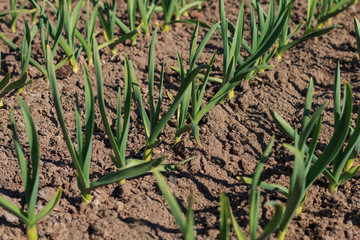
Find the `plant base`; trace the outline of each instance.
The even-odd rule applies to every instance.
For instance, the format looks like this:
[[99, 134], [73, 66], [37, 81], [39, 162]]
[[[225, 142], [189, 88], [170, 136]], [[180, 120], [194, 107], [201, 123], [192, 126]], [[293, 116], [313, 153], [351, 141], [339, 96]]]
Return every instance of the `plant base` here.
[[148, 149], [145, 149], [144, 156], [143, 155], [143, 160], [148, 161], [152, 160], [151, 159], [152, 152], [152, 148]]
[[115, 56], [116, 54], [116, 49], [114, 48], [110, 50], [111, 52], [111, 56]]
[[94, 59], [90, 58], [88, 60], [88, 65], [90, 68], [93, 64], [93, 60]]
[[180, 136], [176, 136], [174, 140], [173, 146], [175, 146], [179, 143], [181, 139], [181, 134]]
[[284, 240], [285, 239], [286, 231], [280, 231], [277, 236], [277, 239], [282, 240]]
[[163, 28], [164, 33], [165, 32], [169, 32], [170, 30], [170, 25], [164, 25]]
[[78, 68], [77, 63], [76, 65], [75, 59], [71, 58], [69, 61], [71, 66], [72, 66], [72, 71], [75, 73], [77, 73], [79, 69]]
[[232, 99], [234, 96], [234, 89], [231, 89], [227, 94], [227, 99]]
[[30, 240], [37, 240], [38, 238], [37, 232], [36, 225], [32, 227], [27, 227], [26, 232], [27, 238]]
[[81, 194], [82, 202], [83, 203], [85, 204], [89, 204], [91, 201], [92, 197], [90, 193], [85, 193], [87, 194]]
[[330, 183], [329, 188], [330, 189], [328, 189], [331, 194], [338, 189], [338, 185], [335, 183]]

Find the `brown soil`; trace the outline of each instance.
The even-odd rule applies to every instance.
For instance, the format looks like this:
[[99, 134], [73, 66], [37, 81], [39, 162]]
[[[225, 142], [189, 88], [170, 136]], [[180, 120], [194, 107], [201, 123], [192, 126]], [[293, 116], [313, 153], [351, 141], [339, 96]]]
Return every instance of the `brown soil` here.
[[[292, 157], [280, 144], [289, 140], [275, 128], [269, 113], [269, 108], [273, 109], [294, 126], [300, 126], [304, 99], [310, 76], [314, 78], [315, 87], [314, 106], [318, 107], [321, 103], [328, 102], [328, 106], [323, 115], [324, 122], [319, 146], [322, 150], [333, 133], [332, 102], [334, 76], [337, 60], [341, 64], [342, 82], [350, 82], [354, 92], [355, 106], [360, 103], [360, 69], [354, 34], [353, 15], [360, 15], [360, 8], [354, 6], [332, 20], [334, 24], [342, 24], [342, 28], [336, 29], [326, 36], [311, 40], [285, 53], [281, 62], [273, 61], [274, 68], [258, 75], [249, 82], [244, 81], [236, 90], [235, 98], [213, 108], [205, 118], [200, 127], [202, 149], [197, 146], [192, 136], [186, 133], [178, 146], [174, 149], [172, 143], [175, 131], [175, 118], [162, 132], [163, 143], [155, 150], [155, 155], [170, 155], [169, 161], [174, 162], [193, 156], [197, 157], [175, 171], [165, 174], [169, 185], [185, 211], [189, 192], [194, 190], [195, 198], [194, 210], [197, 235], [199, 239], [210, 239], [219, 237], [219, 194], [224, 191], [229, 195], [233, 211], [241, 226], [248, 232], [248, 200], [249, 187], [238, 182], [235, 177], [239, 175], [251, 176], [265, 147], [272, 135], [276, 134], [276, 143], [262, 175], [263, 180], [288, 186], [292, 163]], [[157, 187], [153, 175], [148, 175], [130, 180], [120, 186], [116, 184], [94, 190], [92, 203], [87, 206], [81, 204], [74, 170], [57, 120], [48, 85], [34, 67], [30, 66], [29, 73], [36, 81], [27, 87], [22, 95], [30, 108], [39, 134], [41, 149], [41, 172], [40, 176], [39, 207], [43, 206], [60, 186], [64, 191], [59, 204], [52, 213], [37, 225], [40, 239], [180, 239], [181, 235], [164, 199]], [[294, 216], [286, 236], [293, 239], [360, 239], [360, 179], [358, 174], [333, 194], [328, 194], [326, 178], [322, 177], [310, 188], [302, 214]], [[0, 194], [19, 204], [24, 204], [24, 191], [10, 132], [9, 109], [14, 107], [22, 144], [26, 144], [25, 129], [15, 92], [5, 97], [6, 108], [0, 110], [0, 157], [1, 161]], [[111, 61], [108, 49], [102, 53], [103, 73], [108, 113], [114, 122], [115, 116], [117, 87], [124, 87], [124, 53], [132, 60], [144, 95], [147, 91], [147, 59], [150, 36], [139, 35], [136, 47], [126, 44], [117, 46], [118, 57]], [[178, 24], [173, 26], [170, 32], [158, 32], [156, 47], [156, 73], [160, 73], [160, 63], [165, 60], [167, 67], [177, 65], [176, 54], [178, 50], [184, 59], [188, 59], [189, 43], [193, 29], [192, 25]], [[81, 70], [76, 74], [69, 74], [65, 68], [58, 83], [68, 127], [75, 140], [74, 123], [74, 94], [78, 93], [81, 100], [83, 96], [83, 75]], [[101, 123], [100, 113], [97, 108], [93, 149], [92, 178], [96, 179], [100, 175], [114, 170], [109, 158], [110, 148]], [[145, 143], [144, 130], [136, 110], [132, 112], [127, 154], [129, 158], [140, 157]], [[15, 217], [0, 208], [0, 239], [25, 239], [24, 227]], [[18, 56], [1, 42], [2, 60], [2, 76], [9, 70], [14, 80], [18, 77], [19, 65]], [[215, 34], [200, 58], [200, 62], [207, 62], [214, 50], [218, 50], [213, 74], [220, 73], [222, 59], [220, 35]], [[217, 0], [205, 4], [202, 12], [190, 11], [190, 16], [207, 22], [219, 20]], [[165, 88], [174, 94], [180, 81], [178, 76], [166, 67]], [[1, 21], [0, 29], [20, 45], [22, 22], [20, 18], [17, 33], [12, 34], [7, 26]], [[294, 21], [301, 21], [305, 19], [306, 5], [306, 1], [297, 4], [293, 11]], [[237, 15], [238, 1], [225, 1], [229, 20], [234, 21]], [[264, 191], [262, 204], [271, 199], [284, 200], [280, 195]], [[271, 210], [264, 208], [260, 220], [263, 227], [271, 215]], [[40, 56], [39, 41], [35, 39], [33, 53]], [[211, 96], [217, 84], [212, 84], [205, 97]], [[95, 89], [94, 69], [90, 70]], [[0, 9], [5, 9], [7, 3], [0, 3]], [[122, 0], [118, 8], [126, 8]], [[170, 101], [166, 97], [164, 111]], [[160, 15], [152, 21], [162, 21]], [[85, 59], [81, 57], [79, 62], [84, 63]], [[207, 30], [201, 29], [202, 36]]]

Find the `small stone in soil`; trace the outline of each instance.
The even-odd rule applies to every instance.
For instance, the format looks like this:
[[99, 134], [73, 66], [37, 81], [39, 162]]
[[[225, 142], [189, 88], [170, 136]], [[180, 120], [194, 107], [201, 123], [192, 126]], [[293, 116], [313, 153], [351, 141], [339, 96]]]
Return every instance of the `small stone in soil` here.
[[174, 177], [173, 176], [169, 176], [169, 181], [171, 182], [176, 186], [178, 186]]

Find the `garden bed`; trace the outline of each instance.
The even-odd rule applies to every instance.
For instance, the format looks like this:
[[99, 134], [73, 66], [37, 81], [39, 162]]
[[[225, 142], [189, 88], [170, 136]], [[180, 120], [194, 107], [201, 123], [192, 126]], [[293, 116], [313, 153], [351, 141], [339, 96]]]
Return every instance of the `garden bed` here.
[[[327, 107], [323, 115], [323, 125], [320, 137], [320, 149], [324, 149], [333, 133], [333, 91], [336, 65], [339, 60], [342, 76], [342, 85], [346, 80], [350, 83], [354, 93], [354, 114], [360, 101], [360, 67], [354, 31], [353, 16], [360, 15], [360, 8], [356, 4], [331, 21], [344, 27], [333, 30], [325, 36], [310, 40], [284, 53], [281, 61], [272, 60], [273, 69], [260, 73], [248, 82], [244, 80], [235, 90], [235, 98], [215, 106], [202, 121], [200, 127], [200, 136], [203, 148], [199, 147], [190, 134], [185, 134], [177, 147], [172, 146], [175, 133], [176, 121], [174, 116], [161, 134], [164, 143], [154, 149], [154, 156], [169, 155], [169, 162], [176, 162], [195, 156], [193, 160], [181, 166], [175, 171], [164, 174], [172, 191], [185, 211], [190, 191], [194, 191], [195, 228], [199, 239], [214, 239], [219, 237], [219, 201], [220, 191], [228, 194], [234, 214], [242, 227], [248, 232], [248, 205], [249, 187], [236, 180], [236, 176], [251, 176], [262, 154], [272, 135], [276, 136], [274, 148], [266, 163], [261, 179], [288, 187], [293, 164], [292, 155], [280, 145], [289, 141], [275, 126], [269, 112], [271, 107], [293, 126], [300, 127], [304, 100], [310, 77], [314, 79], [314, 107], [327, 102]], [[39, 238], [50, 239], [178, 239], [182, 237], [152, 174], [126, 181], [123, 185], [113, 184], [93, 191], [93, 201], [88, 205], [81, 204], [74, 169], [56, 115], [49, 86], [37, 70], [30, 65], [29, 74], [35, 81], [26, 87], [22, 95], [30, 109], [39, 135], [41, 158], [39, 201], [40, 206], [50, 200], [57, 188], [62, 187], [64, 194], [52, 213], [38, 224]], [[360, 239], [360, 175], [358, 174], [332, 194], [327, 191], [328, 183], [324, 177], [319, 178], [309, 190], [302, 214], [294, 216], [286, 236], [292, 239]], [[117, 46], [118, 56], [111, 58], [108, 49], [101, 52], [105, 97], [111, 122], [115, 124], [117, 87], [124, 87], [124, 55], [132, 60], [143, 94], [147, 94], [147, 58], [151, 37], [141, 34], [137, 39], [137, 44], [131, 47], [129, 43]], [[0, 110], [0, 194], [20, 203], [24, 202], [24, 197], [21, 176], [13, 146], [8, 110], [13, 107], [22, 143], [26, 142], [25, 127], [15, 92], [4, 99], [6, 106]], [[159, 31], [156, 43], [155, 62], [155, 75], [158, 80], [162, 60], [166, 63], [164, 88], [174, 94], [180, 84], [179, 76], [168, 67], [177, 65], [177, 51], [187, 62], [192, 32], [195, 26], [188, 24], [174, 24], [170, 32]], [[80, 71], [74, 75], [65, 65], [58, 73], [58, 83], [67, 125], [75, 139], [75, 93], [79, 94], [80, 104], [83, 109], [84, 88], [83, 71], [79, 64]], [[91, 179], [95, 179], [101, 174], [113, 171], [114, 167], [109, 157], [111, 150], [101, 122], [100, 112], [96, 104], [96, 112]], [[127, 150], [127, 158], [141, 158], [145, 144], [145, 133], [134, 101]], [[0, 239], [25, 239], [24, 231], [19, 220], [0, 208]], [[215, 50], [218, 50], [213, 69], [213, 74], [220, 74], [222, 66], [222, 46], [220, 34], [215, 33], [200, 57], [199, 62], [207, 63]], [[1, 41], [2, 61], [2, 76], [9, 70], [14, 78], [20, 70], [18, 56]], [[204, 3], [202, 12], [193, 9], [189, 13], [190, 17], [206, 22], [219, 20], [217, 0]], [[306, 17], [306, 1], [297, 1], [293, 10], [294, 21], [303, 21]], [[235, 23], [239, 7], [239, 1], [226, 0], [227, 17]], [[12, 34], [6, 24], [0, 23], [0, 30], [19, 44], [22, 31]], [[279, 195], [263, 190], [261, 204], [274, 199], [285, 200]], [[270, 208], [263, 208], [260, 217], [261, 226], [265, 225], [272, 213]], [[40, 54], [39, 40], [34, 40], [33, 53]], [[95, 92], [95, 69], [90, 67], [89, 71]], [[209, 98], [218, 87], [213, 84], [204, 97]], [[165, 98], [164, 109], [168, 108], [170, 100]], [[162, 21], [160, 15], [155, 17], [153, 23]], [[7, 3], [1, 2], [0, 9], [5, 9]], [[201, 37], [208, 30], [200, 28]], [[120, 0], [118, 10], [126, 3]], [[81, 56], [80, 63], [87, 62]], [[21, 29], [22, 18], [17, 29]], [[84, 19], [85, 11], [79, 18]]]

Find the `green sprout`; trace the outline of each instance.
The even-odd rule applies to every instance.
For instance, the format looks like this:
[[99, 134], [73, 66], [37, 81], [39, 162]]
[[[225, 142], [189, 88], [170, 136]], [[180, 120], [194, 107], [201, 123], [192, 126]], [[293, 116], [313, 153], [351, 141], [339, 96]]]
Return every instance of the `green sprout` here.
[[[198, 132], [199, 130], [198, 123], [193, 121], [193, 117], [200, 111], [202, 101], [209, 78], [211, 67], [214, 61], [216, 52], [215, 52], [212, 57], [207, 68], [206, 74], [202, 75], [203, 81], [201, 85], [195, 77], [192, 82], [192, 83], [186, 91], [185, 95], [178, 109], [177, 114], [177, 131], [175, 136], [174, 145], [176, 145], [180, 141], [182, 134], [188, 131], [193, 131], [195, 138], [199, 145], [201, 145]], [[219, 23], [217, 23], [209, 30], [198, 46], [197, 45], [198, 33], [199, 27], [198, 23], [195, 28], [191, 39], [190, 46], [190, 66], [188, 70], [184, 70], [184, 65], [181, 57], [178, 52], [178, 60], [179, 68], [172, 67], [173, 70], [180, 73], [180, 77], [182, 82], [184, 82], [188, 75], [187, 73], [191, 73], [196, 67], [196, 63], [199, 57], [207, 43], [219, 25]], [[189, 117], [192, 123], [190, 127], [185, 125], [187, 117]], [[189, 109], [190, 105], [190, 101], [192, 104], [191, 113]], [[169, 97], [173, 100], [173, 97], [168, 93]]]
[[[265, 150], [260, 162], [256, 168], [249, 197], [249, 216], [250, 238], [251, 240], [262, 239], [266, 239], [279, 228], [281, 220], [284, 215], [283, 207], [280, 203], [273, 201], [268, 202], [266, 206], [274, 206], [275, 210], [275, 213], [273, 217], [267, 224], [260, 236], [256, 237], [258, 232], [259, 222], [260, 196], [260, 191], [258, 187], [258, 184], [264, 164], [270, 153], [275, 138], [273, 137]], [[176, 221], [183, 236], [183, 239], [191, 240], [196, 238], [196, 233], [194, 229], [194, 212], [192, 208], [194, 199], [192, 192], [190, 195], [186, 216], [184, 216], [180, 206], [162, 176], [157, 170], [153, 172], [159, 188], [169, 206], [170, 210]], [[219, 239], [224, 240], [230, 239], [230, 221], [233, 226], [237, 239], [242, 240], [246, 240], [245, 235], [241, 229], [231, 209], [229, 198], [224, 193], [220, 193], [220, 235]]]
[[[321, 0], [323, 1], [319, 1], [319, 10], [317, 16], [317, 28], [322, 28], [323, 24], [327, 21], [328, 26], [332, 25], [331, 20], [332, 17], [336, 16], [353, 5], [357, 5], [355, 4], [359, 1], [357, 0]], [[316, 8], [316, 4], [314, 0], [309, 0], [309, 2], [312, 2], [311, 6], [312, 8]]]
[[[286, 22], [283, 27], [283, 31], [277, 47], [277, 55], [278, 59], [281, 59], [282, 54], [287, 50], [301, 43], [313, 38], [322, 36], [326, 34], [335, 28], [341, 27], [338, 25], [333, 25], [332, 27], [330, 23], [327, 28], [322, 28], [322, 22], [340, 13], [336, 10], [337, 14], [332, 10], [339, 9], [338, 6], [334, 6], [330, 11], [329, 7], [329, 14], [327, 14], [328, 10], [325, 10], [328, 4], [332, 5], [332, 3], [337, 1], [329, 0], [331, 1], [325, 0], [320, 1], [316, 0], [308, 0], [308, 6], [306, 22], [305, 26], [305, 30], [302, 35], [302, 36], [298, 38], [291, 41], [294, 37], [299, 31], [302, 27], [304, 23], [299, 23], [294, 29], [290, 31], [289, 25], [290, 17]], [[318, 14], [317, 25], [314, 29], [313, 24], [316, 9], [318, 8], [316, 4], [320, 3], [319, 11], [322, 11]], [[279, 6], [282, 7], [288, 4], [289, 0], [282, 0], [279, 2]], [[349, 0], [344, 0], [346, 1], [341, 1], [342, 3], [349, 2]]]
[[[321, 115], [327, 104], [322, 104], [310, 119], [310, 115], [312, 102], [313, 82], [311, 78], [306, 98], [302, 123], [299, 134], [297, 130], [292, 128], [286, 121], [275, 112], [271, 110], [270, 112], [278, 128], [294, 141], [294, 145], [286, 144], [283, 145], [295, 155], [295, 164], [291, 178], [290, 187], [286, 188], [279, 185], [262, 182], [259, 183], [259, 187], [272, 191], [275, 191], [287, 197], [287, 203], [285, 212], [288, 212], [283, 218], [280, 225], [278, 235], [278, 239], [284, 239], [289, 223], [295, 213], [301, 214], [302, 206], [306, 199], [306, 195], [308, 190], [319, 176], [323, 174], [330, 182], [328, 191], [333, 192], [337, 187], [345, 182], [355, 175], [360, 169], [360, 165], [352, 167], [352, 159], [359, 154], [360, 119], [359, 113], [355, 129], [350, 128], [350, 123], [353, 104], [352, 93], [350, 85], [345, 82], [343, 105], [341, 108], [340, 87], [340, 76], [338, 67], [335, 82], [335, 103], [334, 108], [335, 122], [334, 133], [329, 143], [318, 158], [315, 154], [321, 128]], [[252, 184], [254, 180], [246, 177], [240, 177], [239, 180], [248, 184]], [[307, 141], [312, 131], [313, 135], [308, 146]], [[345, 141], [349, 135], [350, 139], [344, 149]], [[332, 171], [327, 167], [332, 163]], [[291, 210], [287, 210], [290, 206]]]
[[[134, 159], [125, 159], [127, 141], [130, 124], [130, 116], [132, 97], [132, 87], [134, 82], [137, 82], [133, 67], [132, 62], [125, 57], [125, 89], [123, 115], [122, 110], [121, 92], [120, 88], [118, 89], [117, 106], [116, 129], [116, 134], [114, 135], [108, 120], [106, 112], [102, 74], [99, 51], [96, 41], [94, 39], [94, 45], [95, 71], [97, 86], [98, 99], [101, 116], [107, 136], [108, 136], [111, 147], [114, 155], [110, 154], [110, 158], [117, 169], [135, 165], [143, 162], [142, 160]], [[162, 171], [167, 171], [174, 170], [177, 165], [185, 163], [193, 158], [186, 159], [188, 160], [173, 164], [159, 164], [155, 169]], [[158, 119], [160, 111], [160, 103], [157, 108], [157, 115], [156, 119]], [[124, 183], [123, 179], [120, 183]]]
[[203, 67], [202, 65], [191, 70], [183, 80], [179, 89], [176, 95], [173, 99], [172, 103], [168, 111], [160, 118], [160, 114], [162, 101], [162, 91], [164, 76], [164, 63], [162, 66], [160, 81], [159, 93], [159, 97], [156, 105], [154, 99], [154, 75], [155, 57], [154, 57], [157, 28], [156, 28], [153, 34], [150, 46], [148, 61], [149, 72], [148, 76], [148, 80], [150, 111], [150, 115], [148, 115], [145, 109], [144, 105], [142, 101], [142, 96], [139, 84], [137, 80], [131, 64], [130, 65], [131, 70], [129, 74], [131, 74], [132, 78], [132, 85], [135, 96], [136, 101], [145, 130], [146, 138], [146, 144], [144, 156], [144, 160], [148, 161], [151, 159], [152, 149], [157, 146], [161, 143], [161, 139], [157, 139], [162, 130], [163, 129], [185, 97], [188, 87], [192, 82]]
[[[69, 151], [75, 168], [77, 173], [77, 180], [83, 203], [88, 204], [91, 200], [91, 191], [99, 187], [145, 174], [162, 163], [161, 162], [168, 157], [162, 157], [146, 162], [140, 160], [136, 161], [139, 164], [130, 165], [116, 169], [116, 171], [105, 175], [90, 183], [90, 167], [92, 147], [92, 139], [94, 127], [95, 112], [94, 99], [89, 75], [85, 66], [84, 65], [85, 79], [85, 134], [82, 133], [82, 127], [79, 107], [76, 103], [76, 131], [78, 148], [76, 149], [70, 137], [67, 129], [62, 111], [61, 103], [56, 79], [51, 49], [48, 45], [47, 50], [47, 68], [49, 73], [50, 85], [54, 103], [59, 122]], [[98, 52], [95, 56], [95, 67], [98, 63]]]
[[28, 67], [31, 57], [30, 58], [31, 52], [31, 45], [32, 39], [29, 27], [26, 21], [24, 23], [24, 35], [22, 39], [21, 47], [19, 50], [21, 55], [20, 56], [20, 63], [21, 67], [20, 74], [20, 79], [9, 84], [10, 80], [10, 73], [7, 74], [0, 82], [0, 107], [1, 109], [4, 105], [2, 99], [6, 94], [16, 89], [18, 89], [19, 93], [21, 94], [25, 85], [29, 84], [33, 81], [31, 80], [27, 81], [28, 76], [27, 71]]
[[[332, 192], [351, 178], [360, 170], [360, 165], [352, 166], [354, 159], [359, 154], [360, 144], [359, 138], [360, 134], [360, 117], [358, 116], [355, 129], [352, 128], [347, 120], [351, 118], [353, 100], [352, 97], [352, 92], [349, 83], [345, 83], [344, 99], [343, 100], [344, 104], [341, 108], [340, 77], [340, 68], [338, 64], [336, 71], [334, 99], [334, 118], [335, 122], [334, 129], [334, 134], [329, 144], [320, 156], [316, 157], [310, 149], [310, 147], [306, 147], [307, 155], [311, 155], [310, 159], [314, 164], [308, 174], [307, 179], [308, 185], [315, 181], [317, 175], [321, 173], [320, 170], [322, 170], [324, 175], [329, 181], [329, 192]], [[294, 129], [283, 119], [273, 111], [271, 111], [272, 116], [278, 128], [293, 140], [297, 135]], [[311, 107], [311, 94], [308, 94], [305, 110], [307, 114], [303, 119], [303, 124], [308, 121], [308, 117]], [[346, 137], [349, 137], [349, 140], [345, 148], [344, 148]], [[332, 170], [326, 167], [332, 162]], [[312, 93], [312, 82], [311, 80], [309, 89]], [[328, 154], [329, 151], [332, 155]]]
[[[116, 10], [116, 1], [114, 0], [112, 2], [112, 9], [108, 0], [106, 4], [102, 4], [101, 2], [97, 2], [96, 5], [99, 4], [103, 6], [103, 11], [98, 11], [98, 15], [101, 24], [104, 29], [104, 35], [106, 42], [102, 45], [99, 46], [100, 49], [106, 46], [109, 46], [112, 56], [116, 55], [116, 45], [123, 42], [127, 39], [131, 39], [133, 45], [137, 44], [136, 43], [136, 35], [138, 34], [138, 30], [134, 28], [135, 13], [130, 9], [132, 14], [131, 27], [126, 29], [125, 31], [120, 27], [125, 33], [121, 38], [115, 38], [115, 24], [117, 23]], [[129, 5], [132, 1], [128, 2], [128, 6]]]
[[[239, 72], [244, 71], [252, 67], [257, 67], [249, 72], [246, 77], [249, 81], [257, 72], [273, 67], [266, 64], [273, 58], [276, 49], [274, 45], [280, 36], [284, 25], [288, 20], [291, 10], [292, 1], [277, 10], [277, 14], [275, 7], [275, 0], [270, 1], [269, 9], [267, 15], [263, 10], [260, 3], [256, 3], [255, 8], [257, 11], [257, 18], [254, 9], [254, 3], [250, 5], [250, 19], [251, 37], [249, 43], [244, 35], [244, 24], [245, 20], [244, 3], [241, 4], [237, 20], [236, 25], [227, 20], [225, 14], [224, 0], [219, 0], [219, 7], [221, 24], [218, 30], [222, 38], [224, 52], [223, 57], [223, 78], [221, 81], [223, 85], [229, 81]], [[240, 54], [241, 46], [248, 53], [248, 57], [245, 60]], [[227, 98], [231, 98], [235, 95], [232, 88], [227, 94]]]
[[158, 1], [159, 0], [154, 0], [150, 2], [149, 0], [137, 0], [137, 3], [142, 21], [143, 25], [142, 24], [142, 28], [146, 35], [150, 36], [150, 22], [153, 15], [155, 11]]
[[[164, 15], [164, 24], [162, 27], [163, 30], [168, 32], [169, 30], [170, 32], [170, 25], [174, 22], [181, 22], [180, 19], [181, 15], [188, 15], [187, 11], [191, 8], [196, 7], [201, 7], [201, 4], [206, 0], [198, 0], [194, 1], [192, 0], [188, 2], [185, 0], [163, 0], [161, 1], [162, 5], [162, 11]], [[173, 22], [172, 20], [173, 16], [175, 20]], [[186, 22], [192, 22], [190, 21], [183, 21]]]
[[[18, 17], [19, 17], [20, 13], [33, 13], [37, 10], [36, 9], [28, 10], [24, 9], [27, 2], [26, 0], [24, 1], [18, 6], [18, 1], [16, 0], [9, 0], [10, 10], [9, 12], [11, 16], [11, 18], [5, 16], [5, 19], [8, 23], [10, 27], [12, 32], [15, 33], [16, 29], [16, 25]], [[7, 15], [7, 14], [8, 13], [4, 14]]]
[[[267, 206], [273, 206], [275, 210], [274, 216], [272, 218], [267, 224], [263, 230], [259, 237], [257, 237], [259, 225], [260, 197], [261, 192], [259, 188], [259, 184], [262, 171], [263, 171], [264, 165], [269, 155], [275, 139], [276, 138], [272, 137], [261, 158], [259, 163], [256, 168], [251, 186], [249, 198], [249, 239], [253, 240], [260, 239], [268, 239], [272, 233], [276, 231], [280, 224], [282, 218], [284, 214], [284, 208], [279, 202], [275, 201], [271, 201], [266, 203]], [[221, 210], [220, 215], [220, 239], [229, 239], [230, 226], [228, 222], [230, 220], [233, 227], [236, 235], [239, 240], [246, 240], [245, 235], [241, 229], [233, 213], [232, 212], [230, 202], [227, 196], [223, 192], [220, 197]]]
[[17, 217], [27, 226], [26, 230], [26, 234], [29, 240], [34, 240], [38, 239], [36, 227], [37, 222], [48, 215], [52, 211], [59, 201], [61, 196], [62, 190], [60, 187], [56, 193], [43, 209], [36, 213], [36, 208], [38, 189], [39, 188], [40, 154], [38, 137], [33, 120], [32, 119], [30, 111], [21, 97], [18, 98], [24, 116], [28, 139], [30, 152], [30, 159], [26, 162], [25, 156], [20, 144], [15, 121], [12, 109], [10, 110], [10, 114], [15, 150], [19, 163], [25, 190], [25, 197], [27, 208], [26, 212], [11, 202], [0, 196], [0, 206]]
[[[261, 33], [260, 37], [254, 34], [253, 39], [256, 39], [256, 43], [253, 42], [253, 49], [250, 56], [244, 61], [239, 54], [240, 43], [245, 46], [249, 46], [243, 40], [243, 10], [240, 11], [236, 28], [228, 22], [229, 26], [233, 29], [233, 39], [228, 35], [224, 35], [222, 29], [227, 30], [228, 28], [220, 22], [213, 26], [196, 49], [198, 30], [199, 25], [195, 28], [190, 45], [190, 70], [194, 68], [199, 55], [202, 51], [215, 29], [218, 29], [222, 35], [225, 46], [229, 46], [230, 50], [225, 47], [223, 64], [224, 78], [220, 79], [209, 77], [210, 67], [205, 75], [198, 74], [197, 78], [204, 80], [201, 86], [195, 78], [189, 88], [179, 108], [177, 118], [177, 130], [174, 143], [176, 144], [180, 141], [182, 134], [188, 131], [192, 132], [197, 143], [201, 146], [199, 134], [199, 122], [214, 105], [222, 101], [227, 96], [233, 96], [231, 93], [236, 86], [251, 73], [259, 71], [261, 69], [267, 69], [272, 66], [262, 65], [259, 60], [270, 48], [275, 42], [281, 32], [283, 23], [286, 19], [286, 15], [289, 9], [286, 8], [275, 21], [274, 26], [270, 29], [270, 17], [266, 24], [267, 30]], [[210, 100], [201, 109], [201, 104], [205, 89], [208, 80], [221, 83], [221, 87]], [[171, 68], [175, 71], [179, 73], [182, 79], [187, 76], [187, 72], [184, 68], [181, 58], [178, 53], [179, 68]], [[221, 12], [224, 12], [223, 3], [221, 0], [220, 5]], [[185, 125], [187, 116], [190, 120], [190, 125]], [[236, 68], [235, 56], [238, 56], [237, 61], [239, 64]], [[192, 104], [190, 113], [189, 111], [190, 101]], [[230, 52], [232, 57], [228, 63]], [[211, 59], [209, 64], [212, 65], [213, 59]], [[224, 17], [224, 13], [220, 15]], [[223, 19], [223, 22], [227, 21]]]

